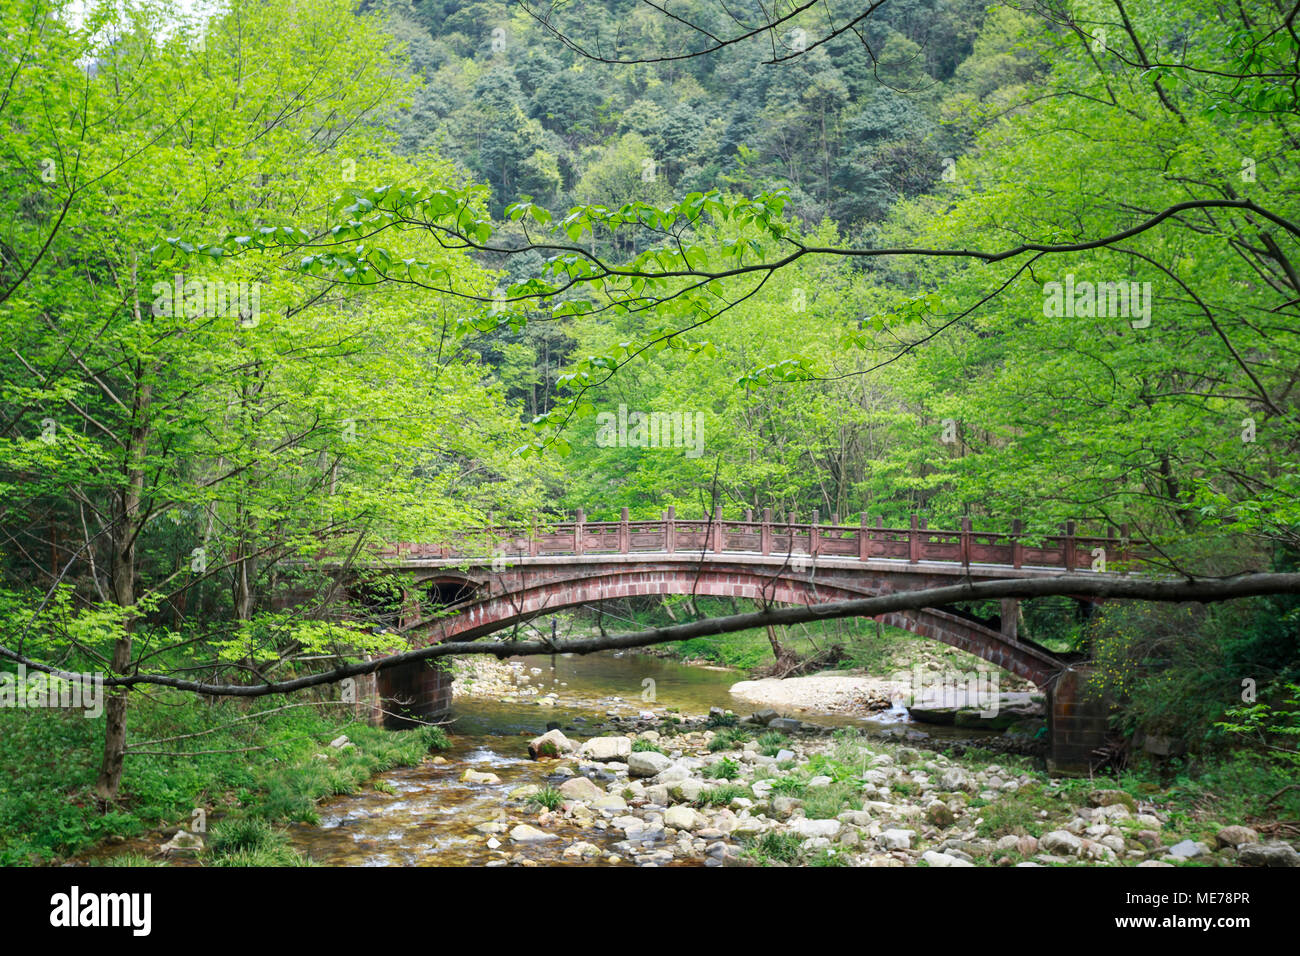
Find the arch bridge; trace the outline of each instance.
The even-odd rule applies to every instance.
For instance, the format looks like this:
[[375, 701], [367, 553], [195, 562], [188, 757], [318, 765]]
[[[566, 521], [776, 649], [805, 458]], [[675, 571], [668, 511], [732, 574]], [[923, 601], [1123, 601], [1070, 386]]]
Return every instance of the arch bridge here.
[[[453, 544], [396, 543], [374, 554], [358, 567], [400, 574], [404, 586], [398, 629], [411, 636], [413, 645], [480, 638], [505, 629], [529, 627], [535, 619], [564, 609], [618, 598], [658, 595], [712, 596], [780, 604], [811, 605], [948, 585], [961, 581], [1037, 577], [1067, 573], [1108, 573], [1104, 567], [1126, 568], [1133, 558], [1126, 528], [1111, 529], [1105, 537], [1079, 535], [1071, 522], [1056, 535], [1027, 539], [1018, 520], [1009, 533], [975, 532], [966, 518], [956, 530], [931, 529], [916, 515], [907, 528], [889, 528], [863, 514], [857, 525], [821, 522], [815, 511], [810, 522], [774, 519], [770, 510], [738, 520], [679, 519], [670, 507], [659, 520], [629, 520], [625, 508], [619, 521], [588, 522], [581, 510], [572, 520], [523, 531], [503, 527], [485, 528]], [[1017, 600], [1002, 600], [998, 615], [985, 619], [953, 606], [882, 614], [877, 620], [962, 649], [1039, 686], [1047, 694], [1051, 761], [1060, 768], [1086, 766], [1090, 752], [1104, 741], [1105, 715], [1080, 701], [1078, 664], [1017, 635]], [[450, 707], [450, 687], [446, 675], [419, 662], [379, 671], [375, 690], [380, 700], [405, 701], [406, 713], [427, 718]]]

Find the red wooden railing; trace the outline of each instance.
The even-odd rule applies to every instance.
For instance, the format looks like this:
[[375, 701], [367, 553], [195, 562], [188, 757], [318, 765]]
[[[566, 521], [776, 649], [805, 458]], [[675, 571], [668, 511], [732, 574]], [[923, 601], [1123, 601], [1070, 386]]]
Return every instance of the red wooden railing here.
[[1056, 534], [1027, 540], [1018, 518], [1009, 533], [975, 532], [966, 518], [957, 530], [930, 529], [917, 515], [912, 515], [909, 528], [885, 528], [880, 517], [872, 524], [864, 512], [858, 525], [841, 525], [836, 514], [824, 525], [815, 510], [809, 523], [775, 519], [770, 509], [764, 509], [758, 519], [748, 509], [743, 520], [680, 519], [671, 506], [659, 520], [630, 520], [625, 507], [620, 521], [588, 522], [581, 508], [572, 521], [553, 522], [542, 528], [487, 527], [471, 533], [462, 544], [395, 543], [382, 550], [382, 556], [412, 559], [484, 557], [491, 553], [532, 556], [696, 552], [722, 553], [734, 552], [780, 556], [790, 554], [868, 560], [882, 558], [921, 562], [1047, 567], [1068, 570], [1091, 570], [1097, 549], [1103, 549], [1105, 564], [1124, 568], [1136, 557], [1125, 526], [1109, 529], [1106, 537], [1079, 535], [1070, 521]]

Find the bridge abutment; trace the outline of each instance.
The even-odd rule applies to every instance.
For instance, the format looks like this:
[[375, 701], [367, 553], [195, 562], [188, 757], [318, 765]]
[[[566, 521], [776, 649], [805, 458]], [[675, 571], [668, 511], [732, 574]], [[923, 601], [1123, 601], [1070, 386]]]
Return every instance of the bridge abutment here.
[[1108, 724], [1108, 708], [1104, 700], [1092, 698], [1087, 694], [1086, 685], [1090, 672], [1088, 665], [1070, 665], [1047, 686], [1047, 723], [1049, 739], [1047, 762], [1049, 772], [1055, 775], [1071, 776], [1088, 774], [1094, 762], [1093, 752], [1104, 745]]
[[415, 661], [377, 671], [370, 687], [370, 722], [392, 729], [406, 729], [442, 718], [449, 714], [452, 701], [452, 673], [433, 661]]

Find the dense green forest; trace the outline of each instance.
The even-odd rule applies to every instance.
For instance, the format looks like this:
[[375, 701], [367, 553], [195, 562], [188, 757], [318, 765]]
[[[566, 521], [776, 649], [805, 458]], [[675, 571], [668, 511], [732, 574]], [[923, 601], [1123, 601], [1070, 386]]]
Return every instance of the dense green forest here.
[[[1193, 583], [1300, 567], [1300, 24], [1284, 0], [1126, 4], [1116, 0], [891, 0], [874, 4], [552, 3], [439, 0], [233, 0], [200, 12], [160, 0], [82, 6], [69, 0], [0, 0], [0, 668], [160, 677], [111, 690], [92, 745], [79, 738], [76, 826], [123, 798], [161, 800], [156, 759], [129, 756], [137, 704], [151, 733], [166, 734], [158, 706], [199, 707], [186, 685], [263, 685], [406, 648], [383, 624], [384, 587], [341, 589], [325, 567], [393, 541], [440, 542], [491, 524], [544, 525], [583, 509], [592, 520], [773, 511], [782, 516], [954, 527], [1048, 535], [1066, 522], [1143, 541], [1148, 570]], [[1190, 762], [1156, 768], [1271, 796], [1297, 768], [1300, 606], [1293, 580], [1283, 592], [1212, 605], [1111, 602], [1083, 621], [1066, 598], [1025, 602], [1025, 634], [1057, 651], [1093, 658], [1120, 748], [1151, 735], [1185, 740]], [[45, 799], [34, 782], [0, 812], [12, 827]], [[660, 623], [698, 607], [625, 609]], [[672, 441], [638, 424], [671, 422]]]

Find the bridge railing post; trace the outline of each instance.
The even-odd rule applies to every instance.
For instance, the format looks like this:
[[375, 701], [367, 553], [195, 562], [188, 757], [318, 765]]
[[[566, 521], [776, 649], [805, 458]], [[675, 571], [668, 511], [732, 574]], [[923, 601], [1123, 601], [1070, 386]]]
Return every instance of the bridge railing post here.
[[868, 560], [870, 553], [869, 519], [866, 511], [860, 513], [860, 524], [858, 532], [858, 558], [863, 561]]
[[772, 508], [763, 508], [761, 514], [760, 545], [761, 553], [767, 555], [771, 553], [772, 549]]
[[574, 538], [574, 555], [583, 555], [585, 543], [584, 539], [585, 535], [585, 511], [581, 508], [577, 508], [575, 515]]
[[1014, 568], [1021, 568], [1023, 561], [1023, 544], [1021, 538], [1023, 524], [1020, 519], [1014, 519], [1012, 523], [1012, 563]]
[[820, 515], [818, 509], [813, 509], [811, 516], [809, 528], [809, 538], [808, 551], [809, 555], [814, 557], [818, 554], [819, 538], [819, 525]]
[[665, 552], [672, 553], [676, 551], [676, 533], [675, 506], [669, 506], [664, 513], [665, 533]]
[[629, 515], [629, 508], [623, 507], [620, 513], [620, 522], [618, 532], [618, 544], [620, 553], [629, 553], [631, 545], [630, 540]]
[[919, 563], [921, 547], [920, 538], [918, 530], [919, 526], [919, 520], [916, 514], [910, 515], [909, 542], [909, 563]]
[[963, 516], [961, 520], [960, 533], [960, 556], [962, 565], [968, 568], [971, 562], [971, 519], [967, 516]]
[[1119, 555], [1124, 574], [1128, 573], [1128, 566], [1129, 554], [1128, 550], [1129, 542], [1128, 524], [1121, 524], [1119, 530], [1120, 541], [1119, 548]]
[[1065, 566], [1067, 572], [1075, 570], [1076, 563], [1075, 522], [1071, 520], [1066, 522], [1063, 543]]
[[723, 520], [719, 509], [715, 509], [712, 518], [712, 551], [719, 553], [724, 550], [724, 545]]
[[539, 552], [538, 529], [537, 515], [531, 515], [528, 536], [528, 552], [530, 556], [536, 556]]

